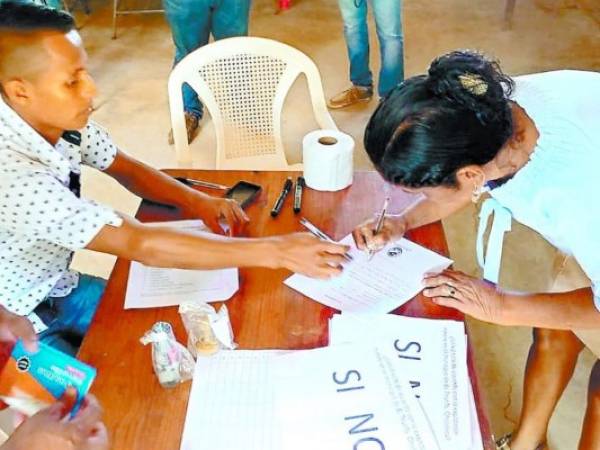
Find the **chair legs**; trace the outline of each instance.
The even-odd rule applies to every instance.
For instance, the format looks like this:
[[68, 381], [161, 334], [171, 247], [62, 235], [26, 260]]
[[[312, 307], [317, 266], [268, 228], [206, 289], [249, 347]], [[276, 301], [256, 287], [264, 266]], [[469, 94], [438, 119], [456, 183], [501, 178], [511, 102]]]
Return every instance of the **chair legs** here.
[[118, 0], [114, 0], [113, 3], [113, 9], [112, 26], [113, 30], [112, 39], [116, 39], [117, 37], [117, 18], [118, 4]]
[[514, 14], [515, 4], [516, 6], [516, 0], [506, 0], [504, 15], [504, 21], [507, 28], [509, 28], [512, 26], [512, 22]]

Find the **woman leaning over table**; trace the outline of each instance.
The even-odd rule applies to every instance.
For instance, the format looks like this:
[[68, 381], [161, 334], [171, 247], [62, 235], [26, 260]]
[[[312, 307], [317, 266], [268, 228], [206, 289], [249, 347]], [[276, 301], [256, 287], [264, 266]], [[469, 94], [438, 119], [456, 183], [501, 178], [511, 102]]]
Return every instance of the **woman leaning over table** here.
[[[384, 178], [404, 190], [424, 194], [424, 200], [402, 215], [386, 217], [381, 233], [374, 235], [374, 220], [355, 229], [354, 236], [360, 249], [378, 249], [388, 240], [400, 238], [407, 230], [447, 217], [472, 201], [476, 202], [483, 191], [488, 190], [491, 197], [483, 202], [478, 237], [478, 255], [487, 280], [497, 282], [504, 232], [510, 228], [511, 217], [538, 232], [561, 251], [574, 257], [589, 279], [585, 287], [561, 293], [529, 293], [507, 292], [494, 284], [451, 270], [425, 280], [425, 294], [438, 304], [455, 308], [480, 320], [505, 325], [535, 327], [525, 377], [523, 405], [518, 429], [498, 442], [498, 449], [524, 450], [545, 449], [548, 424], [557, 402], [572, 375], [577, 358], [585, 343], [599, 356], [600, 348], [600, 176], [600, 73], [574, 71], [558, 71], [517, 77], [514, 81], [503, 74], [497, 64], [474, 52], [458, 51], [441, 56], [432, 62], [427, 75], [412, 77], [396, 87], [379, 106], [370, 120], [365, 133], [365, 146], [372, 161]], [[587, 408], [579, 450], [600, 449], [600, 362], [596, 362], [591, 374]], [[482, 240], [487, 220], [493, 214], [494, 220], [484, 262]]]

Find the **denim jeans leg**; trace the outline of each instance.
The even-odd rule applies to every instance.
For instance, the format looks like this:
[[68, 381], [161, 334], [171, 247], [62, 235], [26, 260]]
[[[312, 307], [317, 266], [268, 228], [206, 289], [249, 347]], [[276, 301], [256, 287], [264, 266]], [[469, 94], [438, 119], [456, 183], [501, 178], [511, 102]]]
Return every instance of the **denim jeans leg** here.
[[340, 10], [344, 23], [344, 32], [350, 64], [350, 79], [353, 84], [359, 86], [371, 86], [373, 82], [372, 78], [372, 74], [369, 67], [369, 45], [367, 15], [367, 0], [338, 0]]
[[[209, 42], [212, 4], [212, 0], [163, 0], [163, 6], [166, 18], [170, 26], [173, 40], [175, 47], [175, 55], [174, 66], [188, 54]], [[201, 118], [203, 113], [203, 106], [199, 100], [195, 91], [188, 85], [184, 83], [183, 90], [183, 99], [185, 111]]]
[[404, 79], [403, 39], [402, 22], [402, 0], [372, 0], [372, 5], [380, 47], [381, 59], [381, 65], [378, 86], [379, 96], [384, 97], [399, 83]]
[[75, 355], [82, 340], [89, 328], [106, 286], [106, 280], [100, 278], [82, 274], [80, 277], [78, 286], [66, 297], [52, 299], [56, 306], [57, 316], [46, 331], [42, 332], [39, 337], [41, 341], [67, 353]]
[[251, 0], [221, 0], [218, 7], [215, 10], [212, 16], [211, 30], [215, 40], [248, 35], [248, 29]]

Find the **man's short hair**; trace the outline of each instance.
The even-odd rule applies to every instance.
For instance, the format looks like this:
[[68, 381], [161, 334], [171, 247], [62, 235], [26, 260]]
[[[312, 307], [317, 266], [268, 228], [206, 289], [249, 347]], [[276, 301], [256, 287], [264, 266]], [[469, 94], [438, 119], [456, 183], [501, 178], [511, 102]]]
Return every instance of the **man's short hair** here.
[[[43, 65], [40, 61], [40, 47], [37, 43], [36, 37], [48, 32], [67, 33], [75, 29], [75, 23], [73, 17], [67, 13], [25, 1], [10, 0], [6, 1], [0, 0], [0, 94], [3, 94], [3, 83], [8, 79], [37, 73]], [[35, 60], [39, 64], [34, 64]]]
[[65, 12], [28, 2], [12, 0], [0, 1], [0, 33], [12, 32], [13, 33], [24, 33], [42, 31], [57, 31], [66, 33], [75, 28], [75, 23], [73, 17], [69, 14]]

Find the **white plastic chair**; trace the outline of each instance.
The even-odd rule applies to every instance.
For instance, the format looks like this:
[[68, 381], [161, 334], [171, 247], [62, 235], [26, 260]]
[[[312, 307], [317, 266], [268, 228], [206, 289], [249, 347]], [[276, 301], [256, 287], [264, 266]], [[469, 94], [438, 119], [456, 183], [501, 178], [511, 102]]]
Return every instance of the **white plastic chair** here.
[[299, 50], [277, 41], [254, 37], [236, 37], [218, 41], [200, 48], [186, 56], [173, 70], [169, 78], [168, 85], [171, 119], [178, 164], [182, 167], [191, 167], [191, 155], [187, 138], [183, 107], [182, 84], [187, 83], [194, 89], [209, 112], [215, 127], [217, 144], [216, 169], [243, 170], [302, 170], [302, 164], [289, 165], [286, 158], [281, 137], [281, 113], [285, 99], [294, 81], [302, 73], [306, 76], [316, 122], [323, 129], [338, 129], [327, 109], [319, 72], [313, 61]]

